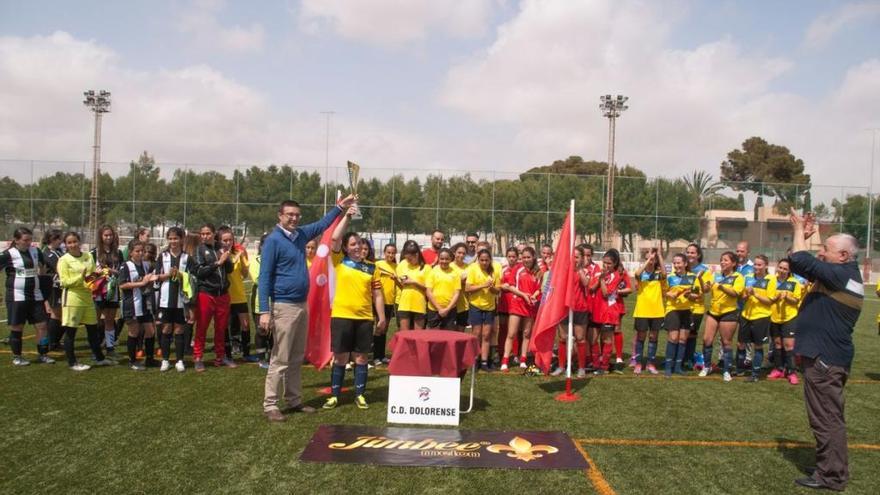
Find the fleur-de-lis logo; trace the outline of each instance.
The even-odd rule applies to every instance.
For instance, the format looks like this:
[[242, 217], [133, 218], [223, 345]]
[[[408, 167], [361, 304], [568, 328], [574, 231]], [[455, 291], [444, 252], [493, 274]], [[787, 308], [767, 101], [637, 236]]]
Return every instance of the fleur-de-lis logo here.
[[494, 444], [487, 447], [488, 451], [494, 453], [506, 453], [506, 456], [527, 462], [540, 458], [544, 456], [541, 452], [548, 454], [558, 453], [558, 448], [548, 445], [534, 445], [526, 439], [516, 436], [510, 441], [508, 445]]

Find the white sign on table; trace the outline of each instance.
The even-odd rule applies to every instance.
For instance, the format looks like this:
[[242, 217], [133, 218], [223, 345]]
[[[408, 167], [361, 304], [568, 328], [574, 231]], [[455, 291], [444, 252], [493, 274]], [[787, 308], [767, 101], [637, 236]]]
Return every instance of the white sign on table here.
[[460, 378], [429, 377], [411, 376], [400, 376], [390, 375], [387, 420], [391, 423], [426, 424], [459, 426], [460, 409]]

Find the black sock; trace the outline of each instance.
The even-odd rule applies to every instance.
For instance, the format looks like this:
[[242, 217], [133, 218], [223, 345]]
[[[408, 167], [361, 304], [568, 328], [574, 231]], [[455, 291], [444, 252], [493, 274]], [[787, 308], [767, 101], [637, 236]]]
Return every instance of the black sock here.
[[331, 372], [331, 391], [332, 395], [338, 398], [341, 393], [341, 389], [344, 381], [345, 373], [345, 364], [341, 365], [333, 365]]
[[9, 338], [9, 344], [11, 348], [12, 354], [15, 356], [21, 356], [23, 347], [22, 332], [20, 331], [11, 331]]
[[77, 328], [75, 327], [60, 327], [64, 334], [64, 348], [69, 367], [75, 365], [77, 361], [75, 354], [74, 345]]
[[170, 351], [172, 336], [171, 334], [161, 333], [159, 338], [162, 355], [163, 360], [170, 360]]
[[105, 356], [101, 348], [101, 344], [103, 340], [103, 330], [99, 330], [97, 325], [86, 325], [87, 337], [88, 342], [93, 355], [96, 361], [101, 361], [105, 359]]
[[[179, 334], [175, 333], [174, 336], [175, 350], [177, 361], [183, 361], [184, 359], [186, 346], [185, 337], [182, 333]], [[167, 360], [168, 358], [168, 354], [163, 354]], [[169, 336], [170, 341], [171, 336]]]
[[789, 373], [796, 372], [794, 350], [790, 351], [786, 350], [785, 353], [785, 358], [786, 368]]
[[147, 361], [150, 362], [154, 361], [155, 345], [155, 337], [144, 337], [144, 349]]
[[63, 331], [60, 320], [50, 318], [47, 322], [47, 327], [50, 345], [54, 346], [59, 344], [63, 335]]
[[137, 360], [137, 347], [138, 341], [137, 337], [129, 335], [127, 341], [127, 348], [129, 360], [130, 364], [135, 364]]
[[777, 347], [774, 352], [773, 359], [775, 369], [782, 370], [783, 368], [783, 350], [781, 347]]
[[191, 345], [193, 333], [193, 324], [189, 323], [185, 323], [183, 332], [185, 344], [185, 354], [192, 354], [192, 349]]
[[746, 351], [747, 350], [743, 349], [741, 350], [737, 350], [736, 359], [736, 370], [738, 371], [744, 369], [745, 365]]
[[385, 333], [381, 335], [373, 335], [373, 354], [374, 360], [381, 360], [385, 358], [386, 337]]
[[114, 341], [118, 342], [119, 341], [119, 337], [123, 328], [124, 328], [124, 319], [121, 318], [114, 321], [114, 337], [115, 335]]
[[242, 330], [240, 334], [242, 355], [246, 357], [250, 355], [250, 330]]

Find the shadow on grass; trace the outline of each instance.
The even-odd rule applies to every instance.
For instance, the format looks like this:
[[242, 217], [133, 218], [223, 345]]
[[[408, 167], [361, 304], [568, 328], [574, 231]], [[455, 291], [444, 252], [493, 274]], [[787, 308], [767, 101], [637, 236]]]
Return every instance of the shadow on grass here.
[[868, 379], [878, 381], [880, 381], [880, 373], [874, 372], [866, 372], [865, 375]]
[[[556, 394], [564, 392], [566, 387], [566, 381], [564, 378], [560, 379], [555, 378], [549, 381], [540, 384], [537, 386], [547, 393]], [[585, 378], [583, 379], [572, 379], [572, 393], [578, 393], [588, 385], [592, 380], [592, 378]]]
[[813, 448], [805, 447], [785, 447], [783, 443], [796, 442], [796, 440], [776, 436], [775, 440], [780, 444], [776, 449], [782, 456], [786, 460], [795, 466], [802, 473], [806, 472], [806, 468], [810, 467], [815, 465], [815, 452]]

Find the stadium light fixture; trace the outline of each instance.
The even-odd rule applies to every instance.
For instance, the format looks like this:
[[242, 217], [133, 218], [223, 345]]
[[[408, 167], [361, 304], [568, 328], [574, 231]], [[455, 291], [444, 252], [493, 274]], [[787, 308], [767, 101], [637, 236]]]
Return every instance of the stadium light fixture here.
[[83, 93], [85, 98], [83, 102], [95, 115], [93, 151], [93, 172], [91, 188], [90, 201], [89, 223], [88, 228], [89, 235], [96, 236], [92, 238], [93, 245], [95, 242], [100, 219], [98, 204], [99, 194], [98, 184], [100, 175], [100, 156], [102, 115], [110, 111], [111, 101], [111, 93], [104, 90], [88, 90]]
[[605, 208], [602, 235], [603, 247], [606, 251], [612, 247], [612, 237], [614, 233], [614, 180], [616, 167], [615, 158], [616, 132], [616, 119], [620, 117], [621, 113], [629, 108], [626, 104], [628, 97], [623, 95], [614, 96], [607, 94], [600, 97], [599, 107], [604, 117], [609, 118], [608, 168], [607, 167]]

